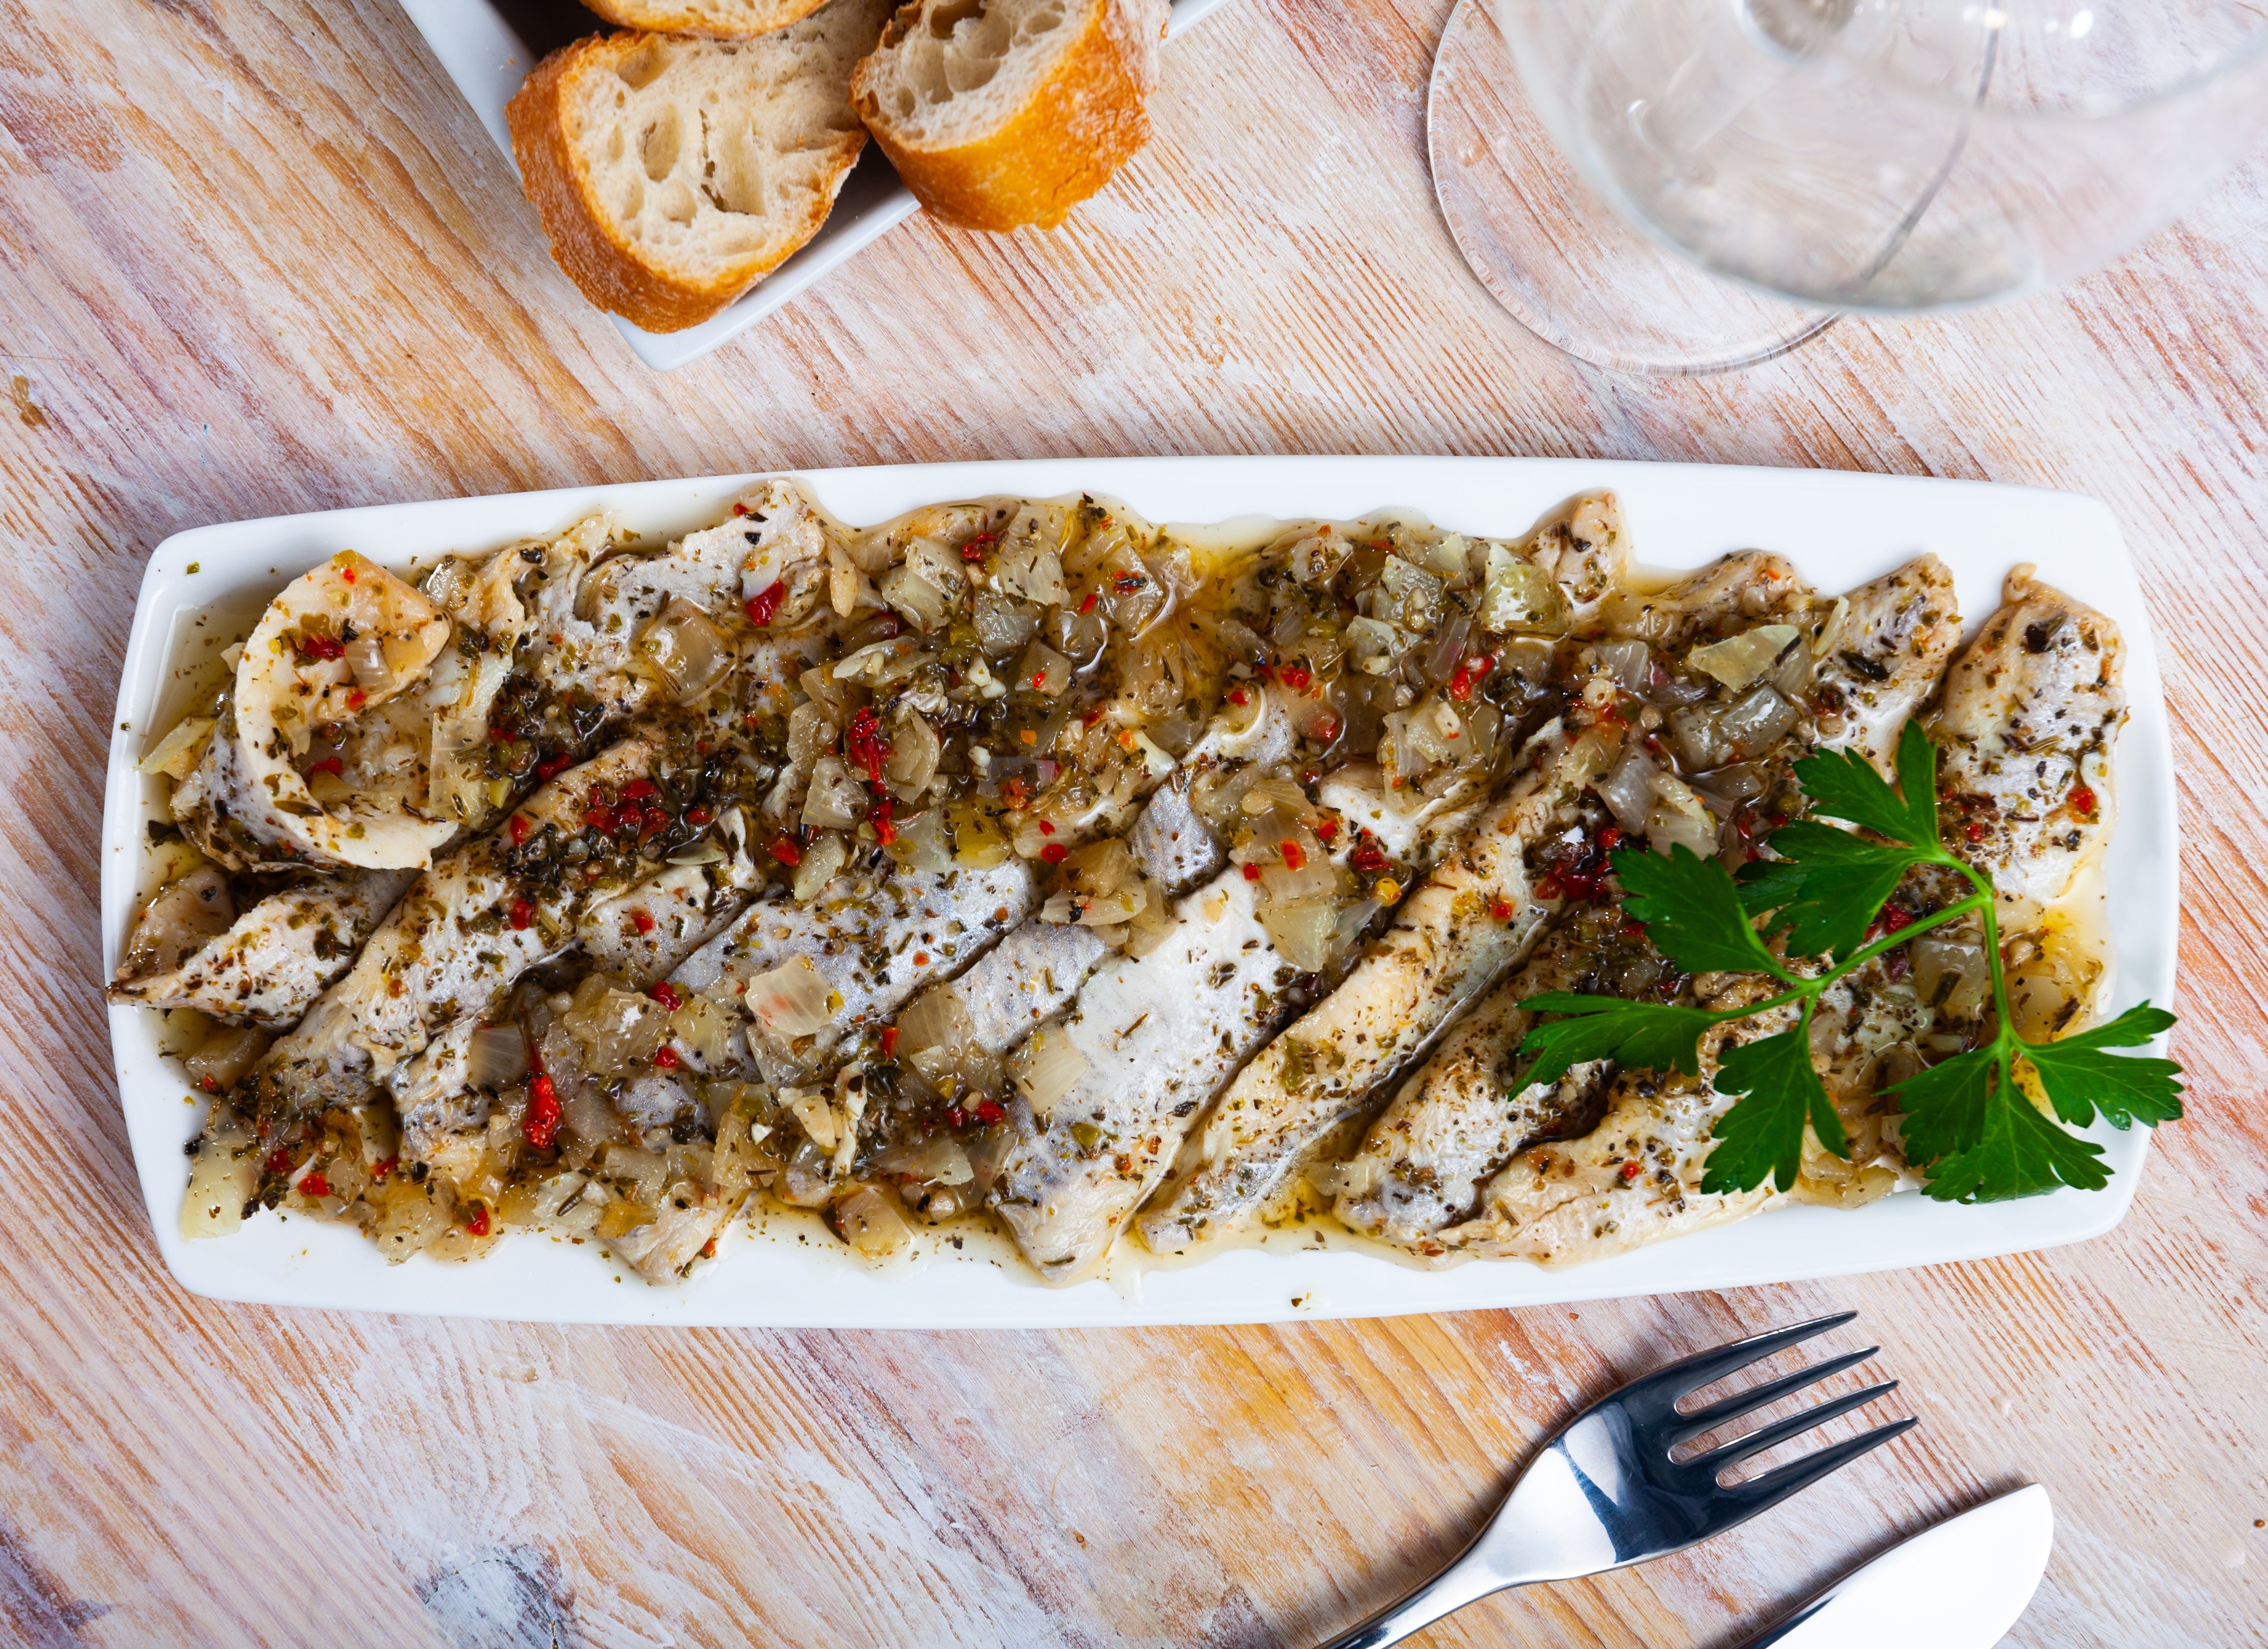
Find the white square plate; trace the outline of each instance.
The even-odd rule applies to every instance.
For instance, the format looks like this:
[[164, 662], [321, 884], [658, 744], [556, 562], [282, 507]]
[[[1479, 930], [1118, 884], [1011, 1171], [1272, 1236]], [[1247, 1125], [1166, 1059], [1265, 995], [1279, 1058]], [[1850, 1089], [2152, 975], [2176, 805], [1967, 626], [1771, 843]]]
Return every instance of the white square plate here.
[[[1359, 1251], [1299, 1252], [1298, 1233], [1182, 1269], [1052, 1291], [971, 1245], [880, 1268], [867, 1267], [799, 1217], [736, 1224], [716, 1262], [681, 1286], [652, 1288], [587, 1248], [536, 1236], [509, 1239], [480, 1263], [448, 1266], [418, 1256], [395, 1268], [351, 1229], [263, 1213], [232, 1238], [185, 1243], [176, 1233], [187, 1174], [182, 1147], [199, 1119], [175, 1065], [160, 1058], [146, 1010], [111, 1009], [119, 1086], [155, 1234], [174, 1276], [202, 1295], [269, 1303], [545, 1321], [790, 1326], [989, 1327], [1252, 1321], [1515, 1306], [1800, 1279], [2040, 1249], [2105, 1233], [2131, 1205], [2147, 1148], [2147, 1130], [2095, 1130], [2114, 1175], [2109, 1189], [1972, 1208], [1898, 1195], [1851, 1212], [1799, 1205], [1579, 1269], [1553, 1272], [1508, 1261], [1430, 1273]], [[1847, 588], [1927, 549], [1952, 566], [1972, 629], [1996, 604], [2002, 575], [2021, 560], [2117, 620], [2126, 636], [2132, 715], [2117, 755], [2120, 817], [2106, 876], [2118, 962], [2115, 1007], [2173, 998], [2178, 839], [2168, 728], [2151, 632], [2132, 567], [2108, 509], [2078, 495], [1976, 483], [1833, 473], [1551, 460], [1288, 457], [1057, 460], [833, 469], [793, 476], [828, 512], [863, 526], [926, 503], [1001, 492], [1042, 497], [1088, 490], [1117, 497], [1152, 521], [1203, 524], [1250, 516], [1347, 518], [1402, 506], [1466, 533], [1513, 535], [1577, 490], [1604, 486], [1619, 492], [1636, 554], [1657, 567], [1690, 568], [1733, 548], [1783, 552], [1821, 589]], [[114, 968], [132, 909], [137, 845], [157, 806], [157, 783], [133, 771], [161, 710], [174, 637], [193, 622], [190, 607], [254, 601], [336, 550], [351, 548], [390, 565], [563, 528], [597, 508], [617, 511], [635, 531], [676, 534], [717, 519], [750, 477], [732, 476], [355, 509], [197, 528], [159, 545], [146, 574], [126, 656], [106, 799], [102, 890], [106, 971]]]
[[[671, 371], [720, 345], [774, 312], [920, 208], [877, 146], [870, 144], [821, 227], [806, 244], [734, 304], [701, 325], [666, 335], [646, 332], [618, 316], [612, 318], [632, 350], [652, 368]], [[515, 170], [505, 107], [542, 53], [519, 33], [492, 0], [401, 0], [405, 11]], [[612, 26], [567, 0], [534, 0], [519, 9], [541, 15], [561, 13], [563, 39], [596, 33]], [[1221, 4], [1222, 0], [1174, 0], [1168, 28], [1169, 40]]]

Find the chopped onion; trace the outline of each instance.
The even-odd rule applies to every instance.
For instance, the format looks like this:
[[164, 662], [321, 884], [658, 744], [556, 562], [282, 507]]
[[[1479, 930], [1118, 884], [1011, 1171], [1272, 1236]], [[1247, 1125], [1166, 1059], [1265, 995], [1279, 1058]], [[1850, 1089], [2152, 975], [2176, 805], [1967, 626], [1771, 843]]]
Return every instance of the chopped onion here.
[[649, 1209], [658, 1204], [667, 1180], [668, 1160], [663, 1154], [615, 1143], [607, 1147], [603, 1159], [603, 1170], [609, 1178], [627, 1182], [627, 1193], [630, 1201]]
[[1734, 754], [1745, 761], [1764, 753], [1801, 719], [1803, 710], [1769, 684], [1758, 684], [1722, 712], [1719, 726]]
[[1358, 617], [1350, 621], [1341, 634], [1358, 670], [1368, 674], [1381, 674], [1388, 671], [1406, 644], [1406, 638], [1392, 623], [1369, 617]]
[[949, 603], [957, 595], [965, 595], [968, 585], [963, 562], [956, 549], [935, 537], [922, 535], [915, 537], [907, 548], [904, 564], [909, 571], [946, 595]]
[[1277, 953], [1290, 966], [1300, 972], [1319, 972], [1328, 965], [1339, 915], [1334, 900], [1327, 895], [1289, 902], [1272, 901], [1257, 912], [1257, 918], [1267, 932]]
[[783, 1106], [795, 1119], [807, 1138], [822, 1151], [833, 1152], [841, 1139], [841, 1130], [836, 1112], [822, 1092], [815, 1089], [790, 1089], [782, 1093]]
[[162, 774], [178, 780], [186, 779], [201, 756], [205, 741], [216, 724], [211, 718], [185, 717], [136, 763], [136, 771], [144, 774]]
[[1059, 696], [1068, 684], [1071, 675], [1070, 661], [1053, 649], [1036, 642], [1028, 647], [1017, 665], [1012, 684], [1014, 688], [1034, 690], [1051, 698]]
[[1497, 632], [1556, 635], [1564, 633], [1571, 616], [1566, 600], [1548, 573], [1493, 541], [1487, 545], [1487, 571], [1478, 615], [1481, 625]]
[[1647, 686], [1651, 673], [1651, 651], [1643, 640], [1631, 638], [1598, 643], [1594, 649], [1599, 668], [1609, 675], [1626, 690], [1637, 694]]
[[674, 701], [682, 703], [696, 700], [713, 688], [733, 668], [735, 657], [731, 641], [702, 608], [681, 596], [673, 597], [659, 615], [644, 628], [637, 644], [642, 660], [664, 681]]
[[1438, 627], [1434, 638], [1421, 661], [1421, 673], [1437, 687], [1447, 684], [1463, 660], [1471, 630], [1471, 622], [1462, 612], [1454, 612]]
[[1732, 755], [1731, 747], [1721, 725], [1722, 707], [1696, 706], [1677, 709], [1668, 717], [1668, 726], [1679, 763], [1689, 772], [1708, 771], [1724, 765]]
[[853, 828], [864, 815], [867, 798], [864, 786], [851, 776], [841, 757], [830, 755], [817, 759], [811, 770], [801, 821], [806, 828], [816, 831]]
[[990, 659], [1006, 658], [1029, 643], [1038, 629], [1038, 619], [1031, 610], [998, 593], [988, 592], [978, 596], [974, 611], [974, 626], [979, 647]]
[[1644, 831], [1655, 802], [1654, 782], [1660, 770], [1641, 748], [1634, 747], [1627, 750], [1607, 777], [1596, 784], [1595, 791], [1623, 828], [1632, 833]]
[[1272, 810], [1289, 816], [1295, 816], [1305, 812], [1309, 805], [1304, 793], [1296, 784], [1287, 778], [1263, 778], [1245, 792], [1240, 806], [1245, 813], [1257, 815]]
[[186, 1239], [198, 1240], [231, 1234], [240, 1227], [243, 1210], [257, 1187], [262, 1154], [247, 1130], [230, 1116], [217, 1119], [199, 1142], [180, 1218], [180, 1234]]
[[699, 1070], [715, 1070], [729, 1059], [733, 1026], [725, 1014], [706, 997], [696, 994], [688, 996], [670, 1015], [669, 1035], [692, 1053]]
[[890, 755], [883, 765], [893, 794], [902, 800], [910, 800], [922, 794], [935, 777], [942, 754], [942, 743], [927, 721], [909, 706], [903, 706], [894, 720]]
[[785, 1042], [828, 1029], [833, 1019], [833, 993], [807, 958], [799, 956], [749, 981], [745, 1000], [749, 1012], [770, 1034]]
[[836, 1231], [858, 1254], [871, 1260], [885, 1259], [896, 1253], [910, 1239], [911, 1231], [892, 1201], [873, 1186], [862, 1186], [834, 1204], [829, 1213]]
[[1794, 625], [1770, 622], [1739, 635], [1691, 650], [1687, 662], [1737, 692], [1775, 673], [1784, 655], [1800, 650], [1800, 632]]
[[902, 870], [918, 874], [939, 874], [951, 867], [954, 855], [945, 831], [942, 810], [933, 807], [896, 822], [894, 841], [886, 846], [885, 852]]
[[917, 1142], [902, 1142], [885, 1148], [872, 1158], [872, 1166], [881, 1172], [905, 1175], [914, 1180], [951, 1186], [967, 1183], [975, 1176], [966, 1151], [957, 1140], [946, 1134], [938, 1134]]
[[1420, 634], [1431, 631], [1440, 618], [1444, 599], [1443, 581], [1397, 556], [1388, 556], [1371, 594], [1371, 616], [1395, 623], [1403, 629]]
[[879, 593], [910, 625], [924, 632], [935, 630], [946, 621], [950, 609], [946, 594], [909, 566], [894, 567], [879, 581]]
[[1017, 1051], [1012, 1063], [1012, 1079], [1036, 1116], [1049, 1117], [1058, 1101], [1073, 1089], [1090, 1067], [1088, 1060], [1072, 1043], [1064, 1028], [1050, 1026], [1035, 1032]]
[[1655, 800], [1643, 825], [1650, 844], [1655, 851], [1668, 855], [1675, 845], [1683, 845], [1698, 857], [1711, 858], [1718, 851], [1719, 826], [1696, 793], [1673, 775], [1658, 769], [1652, 777]]
[[1352, 547], [1349, 540], [1335, 527], [1325, 526], [1301, 538], [1288, 552], [1287, 560], [1293, 578], [1303, 585], [1327, 586], [1351, 556]]
[[474, 1089], [500, 1090], [526, 1076], [531, 1064], [522, 1028], [516, 1023], [482, 1025], [472, 1033], [467, 1049], [466, 1081]]
[[593, 1076], [611, 1078], [646, 1067], [663, 1042], [667, 1027], [668, 1012], [649, 997], [616, 988], [603, 975], [593, 975], [577, 988], [572, 1005], [558, 1023], [583, 1048], [583, 1067]]
[[976, 1036], [973, 1020], [958, 990], [949, 983], [925, 990], [897, 1019], [902, 1045], [909, 1053], [934, 1048], [956, 1049], [974, 1042]]
[[188, 1080], [194, 1086], [208, 1087], [208, 1091], [225, 1093], [232, 1091], [268, 1049], [272, 1040], [268, 1034], [252, 1027], [221, 1027], [182, 1061]]

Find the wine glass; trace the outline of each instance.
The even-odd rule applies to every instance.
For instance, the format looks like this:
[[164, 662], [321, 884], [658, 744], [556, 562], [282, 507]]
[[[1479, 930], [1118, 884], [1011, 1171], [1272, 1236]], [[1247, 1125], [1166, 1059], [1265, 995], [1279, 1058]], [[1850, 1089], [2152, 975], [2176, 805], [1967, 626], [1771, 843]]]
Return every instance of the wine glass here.
[[1914, 312], [2022, 298], [2097, 268], [2180, 213], [2218, 183], [2268, 129], [2268, 0], [1459, 0], [1437, 55], [1429, 96], [1427, 139], [1437, 194], [1454, 236], [1483, 283], [1534, 333], [1592, 364], [1638, 373], [1691, 374], [1747, 365], [1795, 347], [1848, 311]]

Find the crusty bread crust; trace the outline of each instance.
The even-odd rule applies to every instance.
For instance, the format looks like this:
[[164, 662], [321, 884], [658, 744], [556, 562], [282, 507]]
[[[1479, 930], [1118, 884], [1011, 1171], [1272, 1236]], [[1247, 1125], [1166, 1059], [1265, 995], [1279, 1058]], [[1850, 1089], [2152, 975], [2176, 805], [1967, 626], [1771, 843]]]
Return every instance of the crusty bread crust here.
[[[587, 8], [608, 22], [633, 29], [722, 39], [751, 38], [790, 26], [819, 9], [827, 0], [743, 0], [738, 8], [700, 7], [683, 0], [583, 0]], [[744, 11], [747, 15], [739, 21], [727, 21], [712, 14], [722, 8]]]
[[875, 96], [871, 66], [903, 40], [921, 17], [923, 0], [910, 0], [895, 14], [878, 47], [855, 70], [850, 84], [854, 106], [907, 186], [928, 210], [948, 222], [970, 228], [1004, 232], [1027, 225], [1053, 229], [1076, 204], [1096, 194], [1152, 135], [1145, 99], [1154, 88], [1156, 41], [1142, 40], [1118, 0], [1087, 0], [1086, 23], [1049, 77], [1010, 119], [975, 142], [943, 147], [921, 145], [897, 129]]
[[[549, 236], [555, 261], [592, 302], [651, 332], [674, 332], [698, 325], [729, 306], [811, 238], [832, 210], [834, 191], [812, 198], [806, 221], [775, 242], [765, 258], [740, 262], [726, 273], [707, 279], [688, 279], [645, 258], [598, 199], [588, 163], [566, 116], [585, 77], [614, 73], [615, 65], [649, 36], [625, 33], [579, 40], [546, 55], [508, 105], [507, 118], [526, 195], [536, 209]], [[864, 132], [846, 133], [836, 177], [837, 188], [864, 146]]]

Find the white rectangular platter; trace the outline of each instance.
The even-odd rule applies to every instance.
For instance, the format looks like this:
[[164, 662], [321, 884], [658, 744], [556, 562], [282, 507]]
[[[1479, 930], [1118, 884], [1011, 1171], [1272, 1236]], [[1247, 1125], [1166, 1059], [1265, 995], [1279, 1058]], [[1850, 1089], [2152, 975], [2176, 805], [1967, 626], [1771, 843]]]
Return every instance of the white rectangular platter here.
[[[209, 1297], [289, 1305], [543, 1321], [784, 1326], [1003, 1327], [1256, 1321], [1519, 1306], [1809, 1278], [2040, 1249], [2101, 1234], [2132, 1204], [2147, 1149], [2147, 1131], [2095, 1130], [2114, 1176], [2109, 1189], [1981, 1207], [1949, 1206], [1901, 1194], [1851, 1212], [1797, 1205], [1586, 1267], [1553, 1272], [1508, 1261], [1432, 1273], [1358, 1250], [1318, 1251], [1297, 1231], [1189, 1266], [1048, 1290], [977, 1242], [872, 1268], [801, 1217], [737, 1223], [715, 1261], [677, 1287], [652, 1288], [597, 1252], [541, 1236], [514, 1237], [471, 1266], [417, 1258], [394, 1267], [350, 1229], [263, 1213], [232, 1238], [186, 1243], [176, 1234], [187, 1169], [182, 1148], [202, 1116], [142, 1009], [111, 1009], [118, 1083], [157, 1243], [181, 1284]], [[1992, 608], [2010, 565], [2036, 560], [2047, 578], [2117, 619], [2127, 638], [2132, 716], [2117, 753], [2120, 817], [2106, 876], [2117, 975], [2113, 1010], [2174, 995], [2178, 827], [2162, 688], [2142, 595], [2112, 516], [2099, 502], [2075, 495], [1976, 483], [1845, 474], [1554, 460], [1295, 457], [1045, 460], [825, 470], [794, 475], [821, 505], [848, 523], [871, 524], [921, 504], [989, 494], [1114, 496], [1156, 523], [1208, 524], [1249, 517], [1344, 519], [1404, 508], [1468, 534], [1513, 535], [1580, 489], [1614, 488], [1640, 560], [1675, 570], [1749, 547], [1785, 553], [1821, 589], [1844, 589], [1927, 549], [1952, 566], [1971, 631]], [[351, 548], [390, 566], [561, 529], [598, 508], [617, 511], [635, 531], [674, 534], [716, 519], [750, 477], [729, 476], [364, 508], [199, 528], [171, 537], [152, 554], [127, 650], [106, 796], [102, 888], [106, 975], [114, 968], [132, 911], [137, 846], [157, 804], [156, 783], [133, 771], [165, 703], [169, 662], [193, 607], [255, 601], [334, 552]]]
[[[920, 204], [901, 181], [879, 148], [870, 144], [822, 225], [807, 243], [738, 301], [701, 325], [673, 333], [651, 333], [614, 316], [615, 324], [638, 358], [657, 370], [670, 371], [710, 351], [767, 317], [918, 210]], [[514, 163], [505, 107], [541, 55], [490, 0], [401, 0], [406, 12], [511, 165]], [[1169, 40], [1218, 7], [1224, 0], [1174, 0], [1168, 28]], [[553, 0], [559, 12], [573, 16], [579, 33], [597, 33], [610, 26], [565, 0]]]

